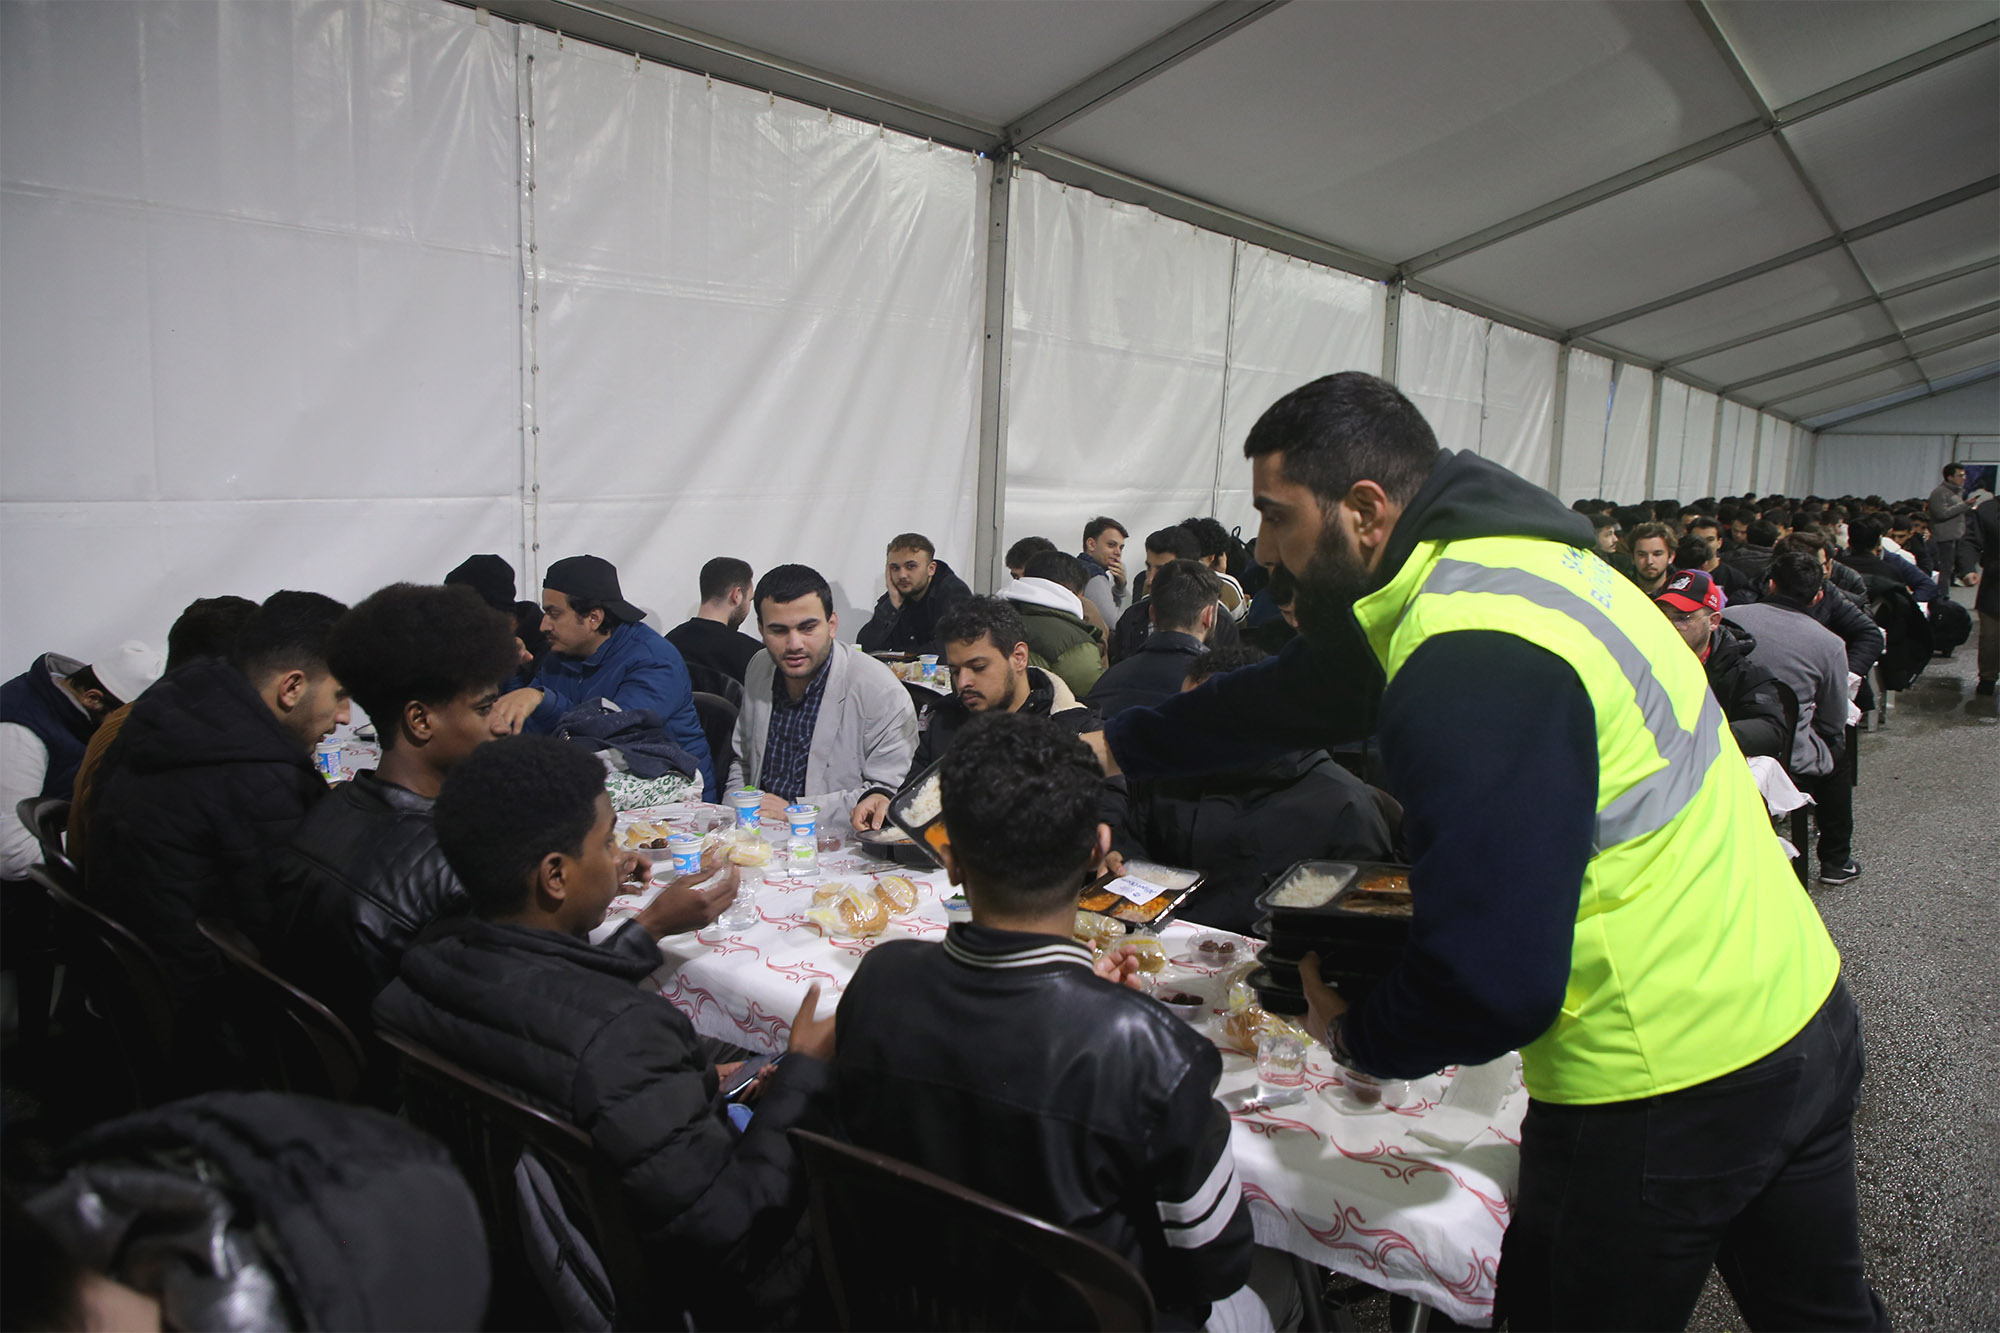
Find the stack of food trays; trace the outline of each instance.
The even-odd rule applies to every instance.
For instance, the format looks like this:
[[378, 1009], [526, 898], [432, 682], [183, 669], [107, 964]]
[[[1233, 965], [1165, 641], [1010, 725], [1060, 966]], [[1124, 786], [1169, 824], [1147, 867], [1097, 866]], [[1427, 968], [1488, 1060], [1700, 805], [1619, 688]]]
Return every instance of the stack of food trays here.
[[[913, 777], [891, 798], [888, 811], [890, 821], [911, 840], [910, 844], [900, 844], [891, 839], [863, 839], [863, 846], [895, 848], [906, 845], [914, 846], [917, 855], [930, 864], [942, 866], [940, 852], [947, 842], [942, 816], [940, 771], [943, 761], [938, 759]], [[916, 864], [892, 849], [889, 854], [903, 864]]]
[[1305, 1012], [1306, 1002], [1298, 966], [1306, 953], [1318, 953], [1322, 978], [1351, 1003], [1357, 1002], [1399, 963], [1408, 939], [1413, 907], [1407, 867], [1381, 863], [1303, 861], [1287, 870], [1256, 902], [1267, 914], [1256, 923], [1255, 932], [1269, 941], [1248, 980], [1266, 1009], [1278, 1014], [1295, 1015]]
[[[1122, 875], [1105, 874], [1085, 886], [1080, 893], [1077, 906], [1080, 915], [1091, 915], [1121, 924], [1123, 930], [1156, 932], [1170, 921], [1175, 911], [1204, 881], [1199, 872], [1154, 864], [1137, 862], [1128, 864]], [[1156, 895], [1141, 904], [1109, 887], [1121, 879], [1129, 886], [1135, 881], [1160, 889]]]

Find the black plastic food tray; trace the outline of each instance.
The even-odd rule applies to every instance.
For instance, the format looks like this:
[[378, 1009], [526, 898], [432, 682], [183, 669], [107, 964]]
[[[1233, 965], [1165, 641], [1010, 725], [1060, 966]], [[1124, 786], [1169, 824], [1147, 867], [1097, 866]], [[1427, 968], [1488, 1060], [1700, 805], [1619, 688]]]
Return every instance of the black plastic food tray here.
[[1269, 942], [1259, 954], [1260, 962], [1281, 978], [1295, 976], [1299, 959], [1309, 952], [1318, 952], [1323, 970], [1366, 975], [1384, 975], [1400, 963], [1407, 938], [1360, 938], [1346, 932], [1337, 920], [1327, 932], [1306, 933], [1305, 929], [1285, 930], [1267, 915], [1253, 926], [1254, 933]]
[[[1311, 941], [1374, 940], [1399, 944], [1408, 937], [1410, 918], [1344, 911], [1339, 906], [1342, 897], [1353, 891], [1352, 887], [1378, 872], [1408, 874], [1408, 867], [1387, 863], [1360, 863], [1321, 861], [1302, 861], [1284, 872], [1256, 901], [1256, 907], [1267, 914], [1273, 938]], [[1349, 881], [1328, 903], [1308, 908], [1274, 905], [1272, 898], [1298, 876], [1310, 871], [1352, 871]]]

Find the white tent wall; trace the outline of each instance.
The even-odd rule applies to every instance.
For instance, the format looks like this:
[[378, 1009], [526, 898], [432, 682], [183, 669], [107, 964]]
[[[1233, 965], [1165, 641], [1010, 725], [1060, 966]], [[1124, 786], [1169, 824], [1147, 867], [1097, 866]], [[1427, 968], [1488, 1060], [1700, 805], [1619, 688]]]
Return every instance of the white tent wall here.
[[1789, 427], [1793, 442], [1784, 489], [1785, 494], [1797, 497], [1815, 493], [1813, 477], [1816, 452], [1816, 436], [1795, 424]]
[[1556, 493], [1565, 502], [1607, 496], [1604, 487], [1606, 438], [1611, 395], [1613, 364], [1610, 359], [1586, 351], [1570, 349], [1564, 407], [1565, 423]]
[[1540, 484], [1547, 479], [1551, 449], [1557, 346], [1554, 342], [1415, 294], [1405, 293], [1399, 311], [1398, 385], [1428, 419], [1443, 447], [1472, 452], [1499, 463]]
[[1551, 460], [1555, 384], [1559, 347], [1555, 341], [1493, 322], [1487, 332], [1487, 369], [1480, 449], [1481, 455], [1540, 485], [1546, 481]]
[[800, 104], [524, 28], [524, 59], [532, 57], [534, 278], [540, 309], [534, 327], [540, 560], [588, 551], [618, 562], [627, 594], [674, 624], [695, 607], [698, 565], [718, 553], [744, 557], [759, 573], [782, 561], [810, 563], [833, 583], [844, 638], [853, 638], [881, 590], [884, 544], [894, 533], [923, 531], [959, 571], [971, 575], [986, 162]]
[[1615, 379], [1606, 436], [1603, 487], [1599, 494], [1619, 504], [1630, 504], [1646, 499], [1646, 468], [1651, 424], [1653, 373], [1630, 364], [1620, 364]]
[[1759, 414], [1746, 406], [1737, 415], [1735, 421], [1736, 442], [1732, 462], [1731, 480], [1725, 491], [1734, 494], [1748, 492], [1754, 488], [1754, 466]]
[[1255, 535], [1257, 517], [1250, 505], [1249, 467], [1241, 448], [1256, 419], [1284, 394], [1322, 375], [1352, 370], [1380, 373], [1386, 311], [1386, 290], [1382, 284], [1239, 241], [1228, 341], [1228, 362], [1215, 514], [1227, 527], [1240, 527], [1246, 539]]
[[1652, 484], [1649, 488], [1650, 498], [1681, 500], [1683, 496], [1680, 481], [1681, 468], [1686, 446], [1687, 408], [1690, 386], [1670, 378], [1663, 378], [1659, 386], [1658, 411], [1659, 422], [1655, 435], [1656, 444], [1651, 467]]
[[1694, 499], [1712, 495], [1712, 475], [1716, 444], [1716, 395], [1690, 387], [1683, 432], [1682, 458], [1678, 485], [1672, 496], [1686, 503]]
[[1212, 514], [1254, 536], [1242, 442], [1256, 419], [1277, 398], [1311, 379], [1341, 370], [1379, 372], [1386, 302], [1382, 285], [1288, 257], [1018, 169], [1010, 225], [1013, 274], [1004, 542], [1038, 534], [1074, 551], [1087, 519], [1104, 512], [1126, 524], [1134, 541], [1191, 515]]
[[1010, 240], [1014, 267], [1004, 543], [1029, 535], [1046, 536], [1064, 550], [1077, 549], [1085, 521], [1101, 512], [1119, 518], [1134, 537], [1213, 507], [1223, 406], [1233, 242], [1224, 237], [1021, 170], [1014, 181]]
[[1816, 442], [1811, 491], [1822, 496], [1878, 495], [1892, 502], [1914, 497], [1926, 497], [1938, 485], [1942, 467], [1954, 457], [1952, 436], [1832, 434], [1822, 432]]
[[1762, 435], [1757, 467], [1757, 479], [1753, 488], [1759, 496], [1780, 492], [1790, 470], [1791, 428], [1789, 424], [1767, 414], [1760, 414]]
[[44, 649], [91, 659], [130, 637], [161, 645], [177, 610], [195, 596], [311, 587], [348, 600], [396, 578], [437, 578], [471, 551], [519, 554], [520, 439], [514, 32], [457, 5], [385, 3], [375, 5], [0, 5], [0, 284], [6, 296], [0, 352], [0, 591], [10, 672]]
[[1715, 448], [1709, 493], [1717, 496], [1738, 494], [1740, 489], [1735, 483], [1736, 457], [1739, 421], [1746, 409], [1733, 401], [1721, 400], [1717, 421]]

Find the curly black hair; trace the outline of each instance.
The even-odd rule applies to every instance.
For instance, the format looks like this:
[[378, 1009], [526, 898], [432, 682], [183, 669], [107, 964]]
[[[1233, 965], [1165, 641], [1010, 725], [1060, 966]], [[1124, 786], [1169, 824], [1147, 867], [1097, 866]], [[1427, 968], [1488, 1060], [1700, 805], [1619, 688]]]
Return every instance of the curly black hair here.
[[230, 653], [241, 630], [258, 609], [257, 604], [245, 598], [227, 595], [199, 599], [189, 604], [169, 630], [165, 668], [169, 672], [197, 658], [223, 656]]
[[433, 811], [440, 849], [470, 896], [475, 914], [488, 920], [518, 913], [528, 900], [530, 874], [552, 851], [578, 857], [597, 819], [599, 798], [605, 794], [605, 771], [600, 761], [578, 746], [552, 737], [521, 735], [501, 738], [479, 747], [450, 771]]
[[934, 631], [940, 644], [975, 642], [983, 636], [988, 636], [1000, 653], [1009, 655], [1016, 645], [1026, 642], [1025, 626], [1010, 601], [996, 596], [975, 596], [956, 604], [938, 622]]
[[1264, 650], [1250, 645], [1212, 649], [1190, 659], [1185, 679], [1197, 686], [1214, 676], [1224, 674], [1263, 660], [1269, 655]]
[[952, 852], [969, 880], [1009, 913], [1047, 911], [1075, 898], [1096, 851], [1098, 802], [1104, 776], [1091, 751], [1068, 730], [1042, 715], [985, 713], [974, 716], [956, 735], [940, 769], [942, 813]]
[[400, 735], [399, 717], [409, 702], [440, 706], [470, 691], [497, 688], [514, 673], [519, 659], [512, 619], [489, 606], [475, 589], [461, 584], [434, 586], [400, 583], [386, 586], [361, 601], [333, 626], [326, 644], [327, 667], [374, 722], [384, 750], [394, 747]]

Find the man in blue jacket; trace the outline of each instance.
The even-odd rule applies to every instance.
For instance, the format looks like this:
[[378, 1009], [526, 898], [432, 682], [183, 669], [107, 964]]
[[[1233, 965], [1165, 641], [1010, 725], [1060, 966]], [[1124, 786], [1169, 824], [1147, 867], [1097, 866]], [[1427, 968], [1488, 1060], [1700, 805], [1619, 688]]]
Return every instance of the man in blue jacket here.
[[694, 706], [688, 672], [678, 650], [643, 622], [644, 611], [623, 599], [615, 566], [600, 557], [582, 554], [554, 562], [543, 577], [543, 629], [551, 645], [531, 685], [504, 695], [492, 709], [495, 732], [552, 733], [564, 712], [606, 698], [623, 710], [649, 709], [661, 719], [666, 736], [697, 760], [706, 800], [718, 799], [718, 777]]

